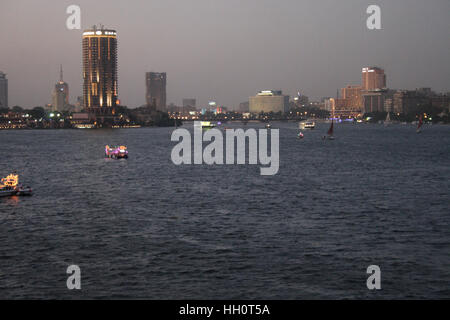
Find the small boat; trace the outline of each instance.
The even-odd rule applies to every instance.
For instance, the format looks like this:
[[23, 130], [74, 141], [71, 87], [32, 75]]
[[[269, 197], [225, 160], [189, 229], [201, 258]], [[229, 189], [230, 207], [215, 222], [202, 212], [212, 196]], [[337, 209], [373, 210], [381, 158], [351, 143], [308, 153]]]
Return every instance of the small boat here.
[[17, 190], [17, 191], [16, 195], [19, 196], [32, 196], [32, 189], [29, 187], [25, 187], [19, 186]]
[[423, 123], [422, 114], [419, 118], [418, 127], [417, 125], [416, 133], [418, 133], [418, 134], [422, 132], [421, 126], [422, 128]]
[[0, 197], [19, 196], [31, 196], [32, 194], [32, 189], [29, 187], [23, 187], [23, 186], [19, 184], [19, 176], [14, 174], [9, 174], [6, 178], [2, 178], [0, 184]]
[[105, 157], [116, 159], [126, 159], [128, 158], [128, 154], [127, 147], [125, 146], [113, 147], [109, 147], [107, 144], [105, 147]]
[[392, 122], [390, 118], [390, 114], [388, 111], [386, 118], [384, 122], [384, 125], [387, 126], [391, 124]]
[[313, 121], [307, 120], [309, 121], [303, 121], [299, 122], [299, 129], [303, 130], [306, 129], [314, 129], [315, 127], [315, 122]]
[[334, 121], [333, 118], [329, 129], [327, 133], [328, 137], [329, 140], [333, 140], [335, 139], [333, 134], [334, 130]]
[[216, 127], [216, 125], [208, 121], [201, 121], [200, 123], [196, 122], [193, 124], [198, 127], [199, 125], [201, 129], [206, 131], [207, 130], [211, 129]]

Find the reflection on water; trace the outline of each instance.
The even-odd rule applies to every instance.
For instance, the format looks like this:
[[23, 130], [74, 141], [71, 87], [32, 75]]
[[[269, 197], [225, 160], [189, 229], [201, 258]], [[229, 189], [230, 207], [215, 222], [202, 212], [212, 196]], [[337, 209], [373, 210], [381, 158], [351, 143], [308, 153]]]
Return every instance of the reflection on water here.
[[20, 199], [18, 196], [11, 196], [13, 197], [9, 197], [5, 199], [5, 201], [7, 205], [15, 207], [18, 206]]

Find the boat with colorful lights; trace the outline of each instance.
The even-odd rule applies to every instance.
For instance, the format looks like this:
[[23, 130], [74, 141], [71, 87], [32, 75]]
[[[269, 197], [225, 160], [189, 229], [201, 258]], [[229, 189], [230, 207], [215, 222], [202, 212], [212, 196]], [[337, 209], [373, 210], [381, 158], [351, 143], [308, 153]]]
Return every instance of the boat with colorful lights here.
[[109, 158], [118, 159], [127, 159], [128, 157], [128, 151], [126, 146], [112, 147], [111, 147], [107, 145], [105, 147], [105, 157]]
[[32, 194], [32, 189], [29, 187], [24, 187], [20, 184], [19, 183], [19, 176], [14, 174], [9, 174], [6, 178], [2, 178], [0, 184], [0, 197], [21, 196], [31, 196]]

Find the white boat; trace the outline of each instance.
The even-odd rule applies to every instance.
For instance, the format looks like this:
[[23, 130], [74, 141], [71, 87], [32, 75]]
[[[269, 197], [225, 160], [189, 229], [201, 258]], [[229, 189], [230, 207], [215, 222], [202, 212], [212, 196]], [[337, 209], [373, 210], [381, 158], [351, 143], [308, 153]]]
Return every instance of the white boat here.
[[299, 124], [299, 129], [303, 130], [306, 129], [314, 129], [315, 127], [315, 122], [313, 121], [309, 121], [309, 120], [307, 121], [301, 121]]
[[200, 127], [203, 130], [208, 130], [216, 127], [216, 124], [213, 123], [208, 121], [202, 121], [200, 122], [194, 122], [194, 126], [196, 127]]

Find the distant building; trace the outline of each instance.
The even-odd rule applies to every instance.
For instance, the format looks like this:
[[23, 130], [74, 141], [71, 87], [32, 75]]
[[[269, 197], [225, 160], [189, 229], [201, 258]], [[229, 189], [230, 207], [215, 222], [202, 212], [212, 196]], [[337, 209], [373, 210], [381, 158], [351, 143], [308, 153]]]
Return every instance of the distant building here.
[[55, 85], [52, 96], [52, 111], [60, 111], [60, 112], [68, 109], [69, 101], [69, 87], [67, 83], [63, 81], [63, 75], [62, 64], [60, 67], [60, 79]]
[[6, 78], [6, 74], [0, 71], [0, 108], [8, 108], [8, 79]]
[[217, 108], [213, 110], [213, 113], [217, 115], [218, 114], [222, 114], [227, 112], [227, 108], [223, 106], [217, 106], [219, 107], [215, 107]]
[[339, 91], [335, 99], [329, 99], [325, 104], [326, 108], [336, 117], [343, 118], [350, 118], [357, 117], [365, 113], [376, 112], [381, 112], [385, 111], [385, 104], [390, 105], [385, 99], [389, 98], [387, 89], [386, 88], [386, 76], [383, 69], [376, 67], [364, 67], [362, 70], [362, 85], [350, 86], [350, 85], [341, 89], [339, 98]]
[[450, 111], [450, 92], [449, 94], [443, 95], [436, 95], [431, 98], [431, 103], [433, 107], [445, 109], [449, 111]]
[[293, 100], [295, 107], [301, 107], [309, 105], [309, 99], [306, 95], [302, 95], [299, 91], [297, 94], [297, 96], [295, 96]]
[[393, 96], [389, 96], [391, 97], [386, 97], [384, 101], [384, 111], [387, 112], [394, 112], [394, 101]]
[[362, 96], [362, 87], [360, 86], [348, 86], [346, 87], [341, 89], [341, 97], [342, 99], [346, 99], [349, 101], [348, 104], [350, 107], [359, 108], [361, 107], [362, 101], [361, 102]]
[[84, 107], [83, 102], [84, 104], [83, 99], [83, 97], [82, 96], [78, 96], [75, 104], [75, 112], [80, 112]]
[[102, 121], [107, 117], [110, 117], [115, 114], [115, 108], [117, 104], [118, 94], [117, 42], [117, 35], [115, 30], [105, 29], [102, 25], [99, 29], [95, 26], [90, 29], [84, 31], [82, 39], [83, 75], [83, 88], [84, 106], [89, 113], [97, 115], [97, 120]]
[[342, 118], [352, 118], [361, 115], [362, 109], [363, 100], [362, 95], [363, 91], [361, 86], [348, 86], [341, 89], [341, 98], [336, 99], [336, 105], [335, 116]]
[[289, 95], [283, 95], [281, 89], [280, 91], [268, 90], [258, 92], [256, 96], [249, 97], [249, 109], [250, 113], [258, 113], [265, 112], [263, 113], [276, 112], [281, 112], [283, 113], [288, 111], [289, 107]]
[[157, 110], [166, 111], [166, 73], [146, 72], [146, 99], [147, 105], [151, 106], [155, 105]]
[[242, 113], [248, 113], [249, 111], [249, 102], [247, 101], [245, 102], [243, 102], [239, 104], [239, 109], [238, 111]]
[[385, 103], [387, 98], [389, 98], [387, 90], [373, 90], [369, 91], [365, 91], [363, 94], [363, 113], [382, 112], [386, 111], [385, 110]]
[[212, 112], [214, 112], [216, 110], [217, 106], [217, 102], [213, 101], [209, 101], [208, 104], [208, 106], [207, 111]]
[[386, 88], [386, 76], [383, 69], [376, 67], [366, 67], [362, 69], [362, 90], [366, 90], [366, 91]]
[[196, 99], [183, 99], [182, 102], [183, 108], [194, 109], [195, 109], [196, 105]]
[[94, 114], [84, 113], [74, 113], [71, 118], [70, 121], [71, 125], [76, 128], [92, 128], [93, 126], [94, 119], [93, 118]]
[[432, 102], [432, 96], [428, 95], [427, 91], [415, 90], [410, 91], [408, 90], [398, 90], [393, 96], [393, 112], [401, 114], [405, 114], [417, 112], [420, 107], [427, 106], [431, 106]]
[[166, 109], [167, 109], [166, 111], [171, 112], [182, 113], [180, 114], [184, 113], [184, 107], [180, 106], [176, 106], [174, 103], [170, 103], [167, 107]]

